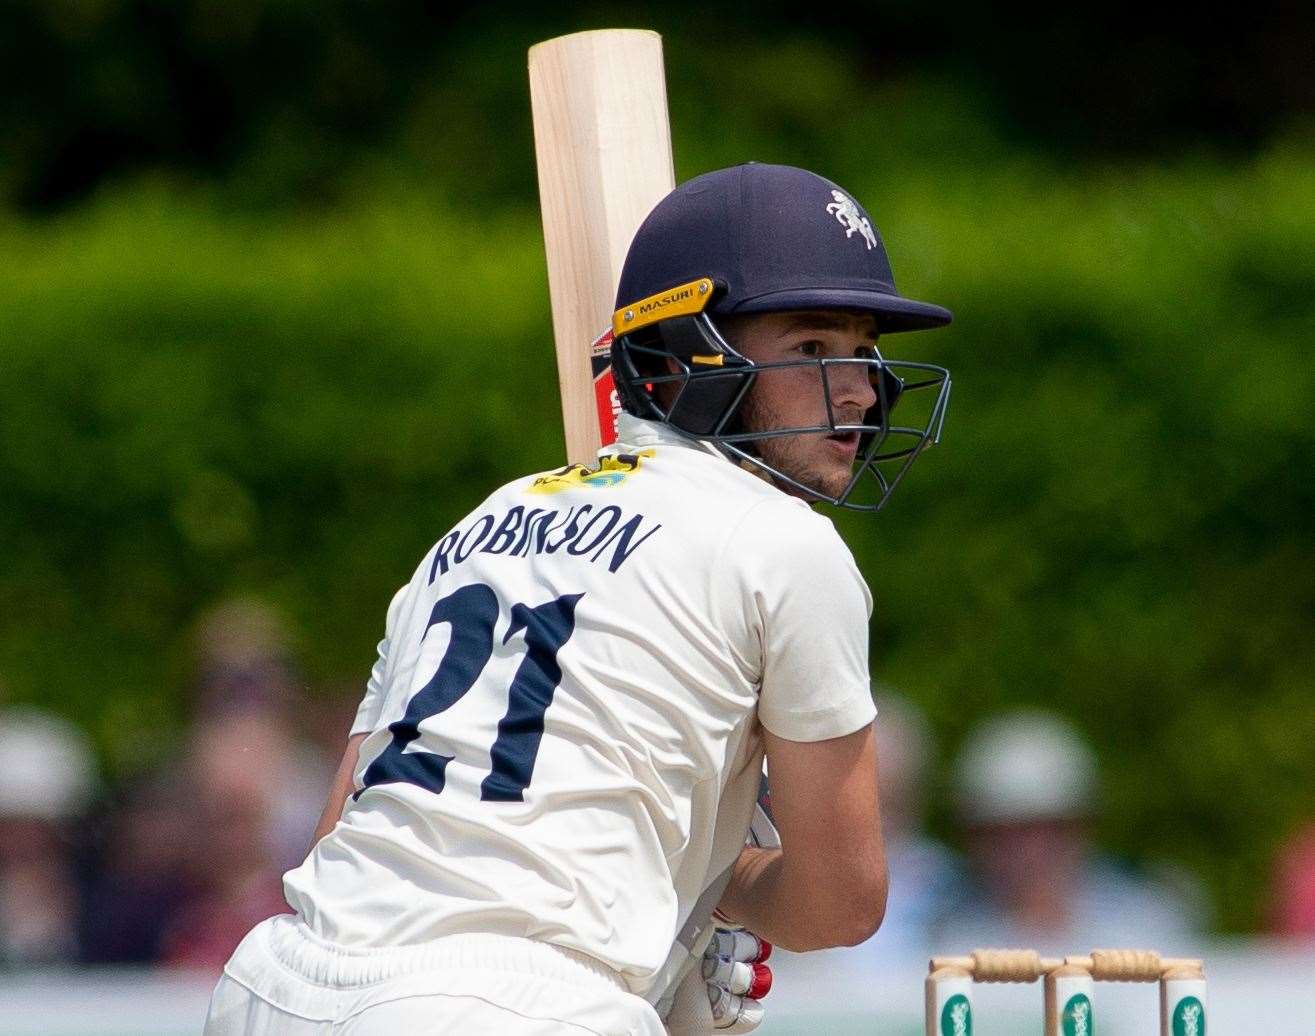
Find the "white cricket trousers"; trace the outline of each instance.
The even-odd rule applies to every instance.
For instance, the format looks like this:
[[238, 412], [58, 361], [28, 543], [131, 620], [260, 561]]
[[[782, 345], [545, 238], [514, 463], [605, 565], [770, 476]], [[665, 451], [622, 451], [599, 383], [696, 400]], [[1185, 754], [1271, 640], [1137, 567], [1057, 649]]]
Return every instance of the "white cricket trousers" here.
[[366, 950], [352, 950], [320, 939], [293, 915], [280, 915], [262, 922], [247, 935], [228, 962], [213, 995], [203, 1036], [438, 1036], [444, 1034], [507, 1036], [664, 1036], [665, 1031], [653, 1007], [626, 988], [619, 975], [586, 955], [533, 940], [481, 933], [462, 934], [412, 946]]

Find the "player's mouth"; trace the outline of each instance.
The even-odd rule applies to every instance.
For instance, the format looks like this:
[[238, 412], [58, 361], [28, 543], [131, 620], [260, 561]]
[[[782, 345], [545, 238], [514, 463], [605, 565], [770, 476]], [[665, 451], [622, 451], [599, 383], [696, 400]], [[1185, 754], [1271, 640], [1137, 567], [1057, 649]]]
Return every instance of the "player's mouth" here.
[[838, 432], [826, 436], [826, 441], [836, 449], [852, 457], [856, 454], [860, 437], [858, 432], [854, 431]]

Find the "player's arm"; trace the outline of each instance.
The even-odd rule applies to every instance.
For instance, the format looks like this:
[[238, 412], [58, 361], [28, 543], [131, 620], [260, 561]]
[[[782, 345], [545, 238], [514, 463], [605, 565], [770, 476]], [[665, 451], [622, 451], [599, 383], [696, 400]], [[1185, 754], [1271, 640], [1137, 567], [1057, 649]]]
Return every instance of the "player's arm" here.
[[731, 882], [718, 905], [721, 913], [771, 942], [796, 952], [860, 943], [877, 931], [885, 912], [888, 875], [880, 829], [874, 732], [870, 723], [850, 735], [814, 742], [789, 741], [764, 730], [774, 818], [781, 839], [782, 849], [746, 848], [736, 863]]
[[342, 758], [333, 780], [327, 801], [314, 832], [311, 848], [331, 831], [341, 817], [347, 800], [354, 790], [354, 773], [358, 763], [360, 746], [377, 723], [379, 711], [382, 707], [383, 689], [392, 635], [397, 625], [399, 612], [408, 588], [406, 584], [396, 592], [388, 608], [384, 637], [377, 646], [377, 658], [366, 686], [365, 695], [360, 705]]
[[353, 776], [358, 762], [360, 746], [367, 736], [369, 732], [362, 732], [349, 737], [342, 759], [333, 780], [327, 801], [314, 832], [311, 847], [332, 830], [341, 816], [347, 799], [354, 789]]

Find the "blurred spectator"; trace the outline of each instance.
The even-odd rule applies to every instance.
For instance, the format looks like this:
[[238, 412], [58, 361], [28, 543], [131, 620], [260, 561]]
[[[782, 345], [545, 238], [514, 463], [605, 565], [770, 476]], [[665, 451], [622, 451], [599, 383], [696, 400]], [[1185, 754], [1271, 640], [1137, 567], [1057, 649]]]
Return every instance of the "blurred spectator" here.
[[279, 859], [276, 817], [282, 797], [281, 781], [291, 768], [282, 752], [293, 739], [277, 718], [260, 710], [219, 715], [203, 721], [193, 733], [185, 759], [185, 786], [188, 792], [192, 846], [185, 868], [189, 893], [167, 925], [162, 938], [161, 961], [170, 965], [205, 968], [221, 967], [246, 932], [262, 919], [287, 910], [281, 892], [281, 874], [286, 864]]
[[957, 885], [957, 867], [952, 852], [923, 831], [928, 767], [934, 754], [930, 727], [922, 711], [909, 700], [893, 695], [878, 696], [876, 731], [879, 788], [884, 839], [889, 873], [889, 890], [886, 915], [879, 931], [855, 953], [895, 957], [930, 953], [932, 926], [946, 897]]
[[1097, 763], [1089, 746], [1066, 721], [1045, 712], [1021, 711], [990, 720], [970, 734], [957, 759], [953, 777], [959, 817], [963, 825], [972, 876], [947, 904], [937, 931], [938, 950], [959, 950], [984, 945], [1033, 947], [1046, 953], [1080, 952], [1099, 946], [1145, 946], [1178, 955], [1191, 952], [1202, 921], [1201, 899], [1169, 883], [1151, 881], [1097, 853], [1089, 835], [1097, 801]]
[[332, 765], [303, 734], [298, 719], [307, 706], [300, 700], [299, 677], [292, 661], [291, 639], [279, 614], [255, 600], [237, 599], [222, 603], [203, 617], [197, 627], [198, 717], [183, 762], [183, 785], [188, 791], [193, 845], [186, 867], [190, 892], [163, 935], [162, 961], [178, 966], [220, 967], [243, 936], [259, 920], [287, 909], [282, 897], [281, 874], [303, 860], [332, 776]]
[[332, 777], [333, 762], [305, 735], [305, 713], [288, 630], [277, 612], [255, 600], [235, 599], [220, 604], [199, 620], [194, 645], [196, 662], [195, 719], [180, 756], [167, 769], [136, 784], [107, 822], [101, 864], [90, 883], [83, 939], [88, 961], [150, 963], [213, 969], [223, 965], [242, 936], [261, 919], [285, 910], [280, 875], [303, 859]]
[[300, 680], [292, 653], [292, 638], [284, 620], [276, 610], [255, 598], [237, 597], [223, 601], [201, 615], [196, 625], [193, 638], [198, 712], [203, 715], [223, 711], [243, 711], [249, 708], [281, 707], [292, 704], [297, 699]]
[[68, 722], [32, 708], [15, 707], [0, 709], [0, 816], [0, 963], [9, 966], [40, 965], [75, 961], [79, 900], [73, 856], [72, 834], [93, 793], [95, 782], [93, 754], [83, 734]]
[[268, 605], [253, 599], [237, 598], [225, 601], [204, 615], [198, 625], [195, 641], [198, 664], [198, 726], [192, 741], [191, 761], [201, 785], [227, 789], [231, 795], [260, 805], [260, 837], [266, 843], [262, 853], [280, 872], [303, 861], [331, 779], [334, 765], [314, 742], [316, 723], [305, 718], [312, 708], [301, 697], [302, 680], [292, 657], [292, 638], [282, 617]]
[[1273, 925], [1276, 934], [1293, 938], [1315, 938], [1315, 822], [1301, 829], [1281, 847], [1276, 861], [1274, 914]]
[[191, 830], [192, 818], [176, 772], [155, 775], [131, 784], [115, 803], [110, 804], [88, 871], [81, 939], [83, 960], [87, 963], [149, 964], [159, 961], [164, 929], [189, 895], [187, 861], [195, 846]]

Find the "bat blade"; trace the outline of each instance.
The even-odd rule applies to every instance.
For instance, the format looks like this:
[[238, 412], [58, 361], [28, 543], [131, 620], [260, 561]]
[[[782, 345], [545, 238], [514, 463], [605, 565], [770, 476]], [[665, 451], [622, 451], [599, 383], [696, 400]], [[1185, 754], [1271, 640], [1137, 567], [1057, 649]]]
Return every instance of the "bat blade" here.
[[537, 167], [568, 462], [591, 463], [600, 444], [600, 421], [610, 427], [611, 399], [609, 375], [596, 387], [591, 361], [595, 353], [606, 356], [605, 345], [594, 342], [610, 324], [613, 302], [625, 254], [637, 228], [653, 206], [675, 186], [660, 35], [646, 30], [606, 29], [578, 33], [541, 42], [529, 50], [529, 72]]

